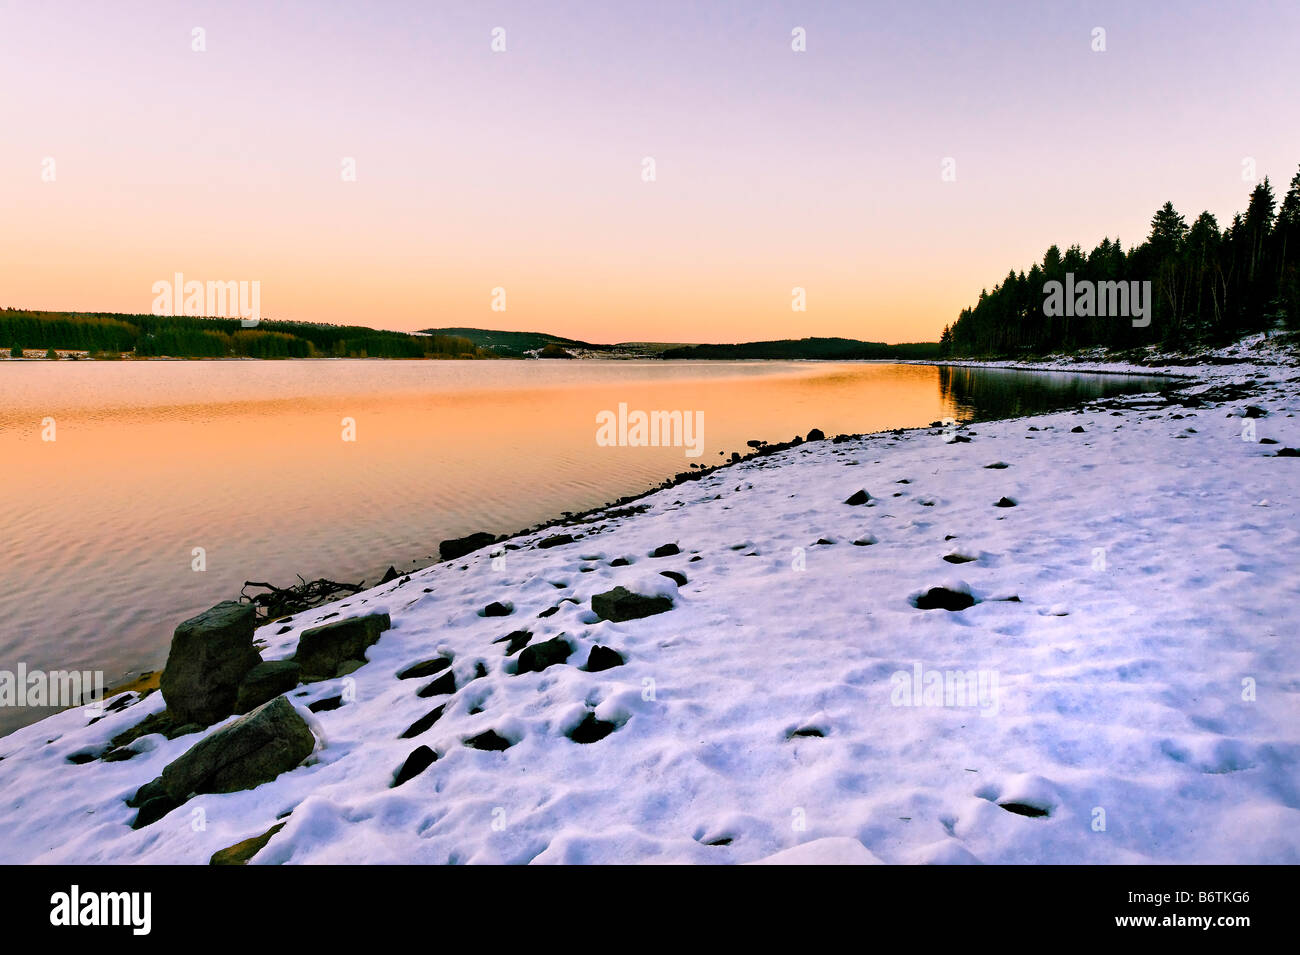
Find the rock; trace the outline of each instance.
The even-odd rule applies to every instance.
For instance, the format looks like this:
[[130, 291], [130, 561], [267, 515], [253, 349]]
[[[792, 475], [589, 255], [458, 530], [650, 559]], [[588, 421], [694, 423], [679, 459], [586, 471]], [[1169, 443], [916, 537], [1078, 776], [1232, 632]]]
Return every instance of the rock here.
[[575, 743], [588, 744], [601, 740], [617, 729], [616, 723], [598, 720], [594, 713], [588, 713], [580, 723], [566, 735]]
[[1282, 447], [1275, 453], [1274, 457], [1300, 457], [1300, 449], [1288, 447]]
[[1042, 807], [1036, 806], [1021, 802], [1008, 802], [997, 804], [1002, 808], [1013, 813], [1029, 817], [1041, 817], [1050, 815], [1050, 810]]
[[386, 584], [402, 576], [397, 571], [395, 567], [390, 565], [390, 566], [379, 582], [380, 585]]
[[808, 442], [824, 440], [825, 436], [824, 432], [820, 429], [814, 428], [808, 434], [805, 440]]
[[669, 543], [658, 547], [649, 554], [650, 558], [659, 558], [676, 555], [680, 553], [680, 549], [676, 543]]
[[525, 647], [518, 657], [517, 675], [529, 672], [541, 672], [550, 666], [565, 663], [572, 652], [570, 645], [561, 636], [537, 644]]
[[997, 507], [1004, 508], [1014, 507], [1017, 506], [1017, 502], [1009, 497], [1003, 496], [993, 505]]
[[464, 745], [470, 748], [488, 751], [503, 751], [513, 745], [491, 729], [482, 733], [464, 740]]
[[613, 567], [629, 566], [632, 562], [630, 560], [624, 557], [618, 557], [610, 562], [610, 566]]
[[661, 571], [660, 575], [672, 580], [679, 586], [687, 585], [688, 581], [685, 575], [679, 572], [673, 571]]
[[548, 537], [538, 542], [536, 546], [540, 549], [546, 549], [567, 544], [574, 542], [575, 538], [569, 534], [557, 534]]
[[559, 605], [555, 605], [538, 613], [538, 618], [547, 618], [559, 611], [560, 607]]
[[433, 726], [443, 714], [446, 704], [437, 707], [413, 723], [402, 733], [400, 738], [412, 738], [421, 734]]
[[978, 558], [958, 553], [951, 553], [943, 557], [944, 561], [954, 564], [959, 564], [976, 561]]
[[366, 661], [351, 659], [340, 663], [334, 675], [336, 677], [343, 677], [348, 675], [365, 665]]
[[983, 466], [987, 469], [1005, 469], [1009, 467], [1007, 463], [999, 461]]
[[870, 496], [864, 489], [860, 489], [847, 498], [843, 503], [854, 506], [859, 506], [865, 504], [870, 500]]
[[182, 623], [175, 629], [166, 665], [160, 679], [160, 688], [173, 724], [197, 723], [206, 726], [233, 714], [241, 680], [262, 660], [253, 645], [255, 618], [253, 604], [225, 601]]
[[174, 809], [179, 808], [183, 801], [177, 800], [166, 794], [162, 794], [148, 799], [142, 802], [136, 817], [132, 824], [132, 829], [140, 829], [152, 824], [165, 816]]
[[943, 609], [949, 611], [960, 611], [973, 605], [977, 602], [970, 593], [962, 591], [956, 591], [943, 587], [936, 587], [928, 590], [916, 598], [914, 605], [917, 609], [927, 610], [934, 609]]
[[647, 617], [668, 611], [673, 608], [672, 600], [665, 596], [646, 596], [635, 593], [620, 586], [609, 591], [593, 595], [591, 599], [591, 608], [601, 619], [619, 622]]
[[507, 642], [507, 646], [505, 652], [505, 656], [510, 656], [516, 653], [530, 642], [532, 635], [531, 631], [521, 630], [516, 630], [505, 636], [497, 639], [493, 643]]
[[1254, 405], [1248, 405], [1243, 413], [1243, 417], [1250, 418], [1261, 418], [1266, 416], [1269, 414], [1266, 410]]
[[316, 740], [307, 724], [285, 696], [278, 697], [207, 736], [163, 769], [161, 777], [162, 787], [172, 799], [183, 801], [194, 794], [233, 792], [253, 788], [295, 768], [312, 753]]
[[343, 698], [341, 694], [321, 699], [312, 703], [307, 707], [311, 712], [316, 713], [336, 710], [343, 705]]
[[140, 808], [149, 800], [157, 797], [166, 795], [166, 791], [163, 787], [160, 776], [142, 785], [133, 796], [126, 800], [126, 805], [133, 808]]
[[439, 555], [441, 560], [449, 560], [456, 559], [495, 542], [495, 536], [485, 532], [477, 532], [461, 538], [445, 540], [439, 544]]
[[343, 663], [352, 660], [364, 662], [366, 649], [377, 641], [382, 633], [391, 627], [390, 615], [384, 611], [348, 618], [306, 630], [300, 636], [297, 650], [293, 659], [300, 665], [304, 680], [309, 682], [334, 677]]
[[260, 835], [242, 841], [226, 848], [217, 851], [210, 857], [209, 865], [245, 865], [267, 844], [274, 835], [284, 827], [285, 822], [279, 822]]
[[107, 752], [100, 758], [104, 762], [114, 762], [128, 760], [137, 755], [137, 751], [128, 747], [117, 747]]
[[486, 617], [501, 617], [510, 615], [513, 608], [503, 603], [494, 601], [486, 606], [481, 614]]
[[1085, 433], [1085, 429], [1081, 426], [1076, 426], [1070, 429], [1072, 433]]
[[440, 656], [411, 665], [403, 669], [396, 674], [397, 678], [403, 680], [417, 678], [425, 678], [441, 672], [452, 664], [449, 658]]
[[234, 712], [241, 714], [247, 713], [266, 702], [298, 685], [301, 671], [299, 664], [291, 660], [279, 660], [260, 663], [251, 669], [240, 684], [235, 705]]
[[417, 696], [423, 698], [454, 693], [456, 689], [456, 684], [454, 673], [448, 671], [418, 691]]
[[421, 745], [410, 754], [396, 773], [390, 788], [395, 788], [403, 784], [421, 773], [436, 761], [437, 755], [427, 746]]
[[591, 648], [586, 666], [587, 672], [598, 672], [624, 665], [625, 660], [621, 654], [610, 648], [600, 645], [596, 645]]

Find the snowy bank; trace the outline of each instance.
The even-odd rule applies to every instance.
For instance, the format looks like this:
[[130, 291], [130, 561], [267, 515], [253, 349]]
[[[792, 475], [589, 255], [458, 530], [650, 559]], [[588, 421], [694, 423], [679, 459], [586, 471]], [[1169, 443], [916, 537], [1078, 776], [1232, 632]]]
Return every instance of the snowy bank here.
[[[1300, 363], [1272, 345], [1250, 341], [1244, 364], [1177, 367], [1171, 395], [1126, 396], [1034, 418], [817, 441], [748, 460], [643, 498], [644, 512], [590, 515], [564, 528], [575, 540], [537, 547], [555, 528], [518, 536], [501, 559], [490, 546], [257, 631], [267, 660], [293, 657], [302, 632], [325, 621], [385, 611], [392, 619], [358, 670], [288, 691], [317, 741], [305, 763], [252, 790], [199, 796], [137, 831], [128, 798], [214, 729], [177, 737], [141, 736], [128, 760], [103, 762], [112, 738], [164, 708], [160, 693], [120, 698], [107, 713], [71, 708], [0, 740], [0, 862], [205, 863], [220, 850], [279, 828], [253, 847], [255, 863], [960, 862], [1300, 863], [1300, 512], [1300, 460], [1278, 452], [1300, 446]], [[619, 587], [647, 599], [631, 620], [600, 619], [592, 599]], [[439, 656], [451, 661], [436, 681], [397, 675]], [[420, 746], [435, 758], [394, 787], [397, 772]], [[964, 609], [920, 609], [957, 594]], [[1106, 363], [1069, 370], [1153, 371]]]

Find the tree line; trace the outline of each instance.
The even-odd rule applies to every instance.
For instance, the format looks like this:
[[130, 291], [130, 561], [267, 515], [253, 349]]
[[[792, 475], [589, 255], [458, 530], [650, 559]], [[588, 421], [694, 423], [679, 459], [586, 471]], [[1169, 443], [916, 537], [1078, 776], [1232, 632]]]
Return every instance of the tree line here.
[[[1279, 205], [1268, 177], [1251, 190], [1245, 212], [1237, 213], [1223, 229], [1213, 214], [1205, 210], [1190, 223], [1168, 201], [1152, 216], [1150, 233], [1142, 243], [1126, 250], [1118, 239], [1105, 238], [1089, 253], [1074, 244], [1063, 252], [1055, 244], [1027, 271], [1012, 271], [991, 291], [982, 291], [976, 304], [961, 311], [956, 321], [944, 329], [940, 344], [945, 355], [1011, 357], [1104, 345], [1118, 350], [1153, 344], [1172, 349], [1224, 344], [1245, 335], [1279, 327], [1300, 328], [1300, 170]], [[1061, 314], [1059, 309], [1044, 308], [1050, 282], [1066, 282], [1068, 274], [1072, 283], [1150, 283], [1150, 323], [1139, 327], [1123, 315]]]
[[7, 308], [0, 310], [0, 345], [16, 349], [57, 349], [83, 351], [98, 355], [133, 354], [138, 357], [210, 358], [245, 357], [266, 359], [327, 357], [354, 358], [490, 358], [496, 355], [466, 338], [452, 335], [419, 335], [354, 326], [274, 321], [264, 321], [254, 328], [244, 328], [238, 319], [226, 319], [142, 314], [49, 312]]

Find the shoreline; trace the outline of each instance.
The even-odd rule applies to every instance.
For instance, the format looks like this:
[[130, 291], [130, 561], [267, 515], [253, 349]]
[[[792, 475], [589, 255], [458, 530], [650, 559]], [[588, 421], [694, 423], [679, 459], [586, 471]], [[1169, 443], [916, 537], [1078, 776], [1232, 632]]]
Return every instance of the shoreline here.
[[[654, 494], [703, 478], [718, 471], [808, 443], [806, 437], [798, 435], [789, 440], [771, 443], [745, 453], [735, 452], [724, 462], [674, 474], [649, 489], [614, 499], [578, 512], [567, 512], [517, 530], [497, 535], [490, 548], [494, 548], [528, 535], [555, 528], [580, 526], [613, 509], [626, 507]], [[909, 364], [942, 367], [962, 367], [1032, 371], [1062, 371], [1083, 374], [1104, 374], [1192, 381], [1200, 380], [1201, 375], [1148, 369], [1139, 365], [1099, 368], [1072, 366], [1069, 356], [1049, 356], [1041, 362], [1007, 361], [968, 359], [939, 360], [851, 359], [714, 359], [705, 361], [753, 361], [868, 364]], [[151, 692], [157, 689], [162, 670], [141, 670], [105, 690], [105, 700], [126, 692]], [[152, 361], [325, 361], [353, 361], [460, 360], [456, 359], [358, 359], [325, 357], [310, 359], [262, 359], [239, 357], [203, 359], [178, 359], [155, 357], [129, 360]], [[835, 443], [884, 435], [933, 430], [934, 424], [927, 425], [825, 436], [824, 440]], [[412, 568], [397, 574], [398, 579], [459, 558], [446, 558]], [[981, 419], [985, 421], [1008, 421], [1036, 415]], [[280, 618], [268, 618], [258, 625], [265, 626]], [[1072, 411], [1078, 405], [1069, 405], [1057, 411]], [[14, 361], [47, 360], [9, 358]], [[603, 360], [595, 357], [580, 360]]]
[[[203, 737], [144, 735], [123, 761], [103, 762], [108, 740], [162, 710], [161, 694], [119, 695], [124, 705], [92, 723], [77, 707], [49, 716], [0, 740], [0, 781], [27, 804], [0, 809], [12, 840], [0, 849], [4, 861], [205, 863], [213, 853], [283, 823], [256, 856], [259, 862], [754, 862], [798, 846], [814, 856], [849, 839], [883, 862], [1294, 862], [1300, 859], [1299, 812], [1286, 795], [1300, 749], [1295, 693], [1300, 665], [1290, 637], [1300, 630], [1300, 586], [1282, 555], [1300, 540], [1296, 462], [1272, 460], [1300, 443], [1300, 361], [1279, 349], [1263, 348], [1260, 364], [1204, 366], [1168, 391], [1094, 399], [1046, 414], [784, 444], [676, 477], [644, 493], [552, 520], [257, 631], [266, 660], [288, 659], [303, 632], [329, 619], [384, 610], [393, 620], [358, 670], [289, 692], [318, 739], [308, 763], [252, 790], [199, 797], [142, 831], [123, 800]], [[991, 672], [1001, 692], [991, 712], [891, 701], [899, 673]], [[601, 618], [594, 598], [612, 586], [671, 602], [671, 609], [624, 622]], [[528, 647], [560, 639], [571, 659], [530, 674], [498, 642], [525, 629]], [[397, 673], [432, 656], [449, 659], [454, 691], [427, 699]], [[438, 760], [395, 789], [392, 775], [421, 744]], [[958, 611], [918, 607], [935, 587], [972, 600]], [[614, 729], [596, 743], [573, 741], [587, 716]], [[582, 665], [599, 645], [621, 656], [612, 670]], [[217, 821], [201, 834], [188, 831], [193, 807]], [[1239, 700], [1241, 678], [1259, 680], [1258, 703]], [[355, 698], [318, 711], [350, 679]], [[469, 743], [491, 732], [504, 748], [488, 753]], [[1096, 806], [1109, 813], [1104, 834], [1088, 826]], [[512, 822], [499, 831], [486, 824], [497, 805]], [[405, 739], [436, 703], [441, 717]], [[791, 810], [803, 810], [807, 828], [791, 829]], [[512, 543], [499, 569], [489, 554]]]

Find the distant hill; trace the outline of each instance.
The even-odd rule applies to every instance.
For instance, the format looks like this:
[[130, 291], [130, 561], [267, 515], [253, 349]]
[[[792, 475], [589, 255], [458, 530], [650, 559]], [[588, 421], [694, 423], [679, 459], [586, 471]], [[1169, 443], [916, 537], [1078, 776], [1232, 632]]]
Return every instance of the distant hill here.
[[360, 326], [271, 320], [262, 320], [256, 327], [244, 328], [238, 319], [89, 312], [57, 312], [7, 308], [0, 310], [0, 347], [9, 350], [70, 350], [104, 357], [128, 354], [140, 357], [207, 358], [310, 358], [314, 357], [391, 358], [496, 358], [495, 354], [462, 337], [447, 335], [419, 335]]
[[661, 357], [667, 359], [723, 360], [766, 359], [848, 360], [879, 359], [938, 359], [940, 352], [940, 343], [907, 343], [894, 345], [841, 338], [805, 338], [716, 345], [695, 345], [669, 349], [661, 353]]
[[911, 343], [894, 345], [843, 338], [805, 338], [731, 344], [683, 344], [644, 342], [624, 342], [613, 344], [595, 344], [539, 332], [517, 332], [457, 327], [424, 330], [428, 333], [465, 339], [505, 357], [523, 357], [529, 353], [538, 354], [549, 347], [553, 355], [559, 348], [578, 357], [645, 358], [712, 360], [774, 359], [843, 360], [868, 359], [933, 359], [939, 357], [939, 343]]
[[426, 334], [467, 339], [482, 348], [490, 348], [499, 355], [509, 357], [521, 357], [528, 352], [543, 350], [547, 345], [555, 345], [564, 349], [609, 350], [612, 346], [589, 343], [541, 332], [507, 331], [463, 327], [459, 328], [434, 328], [422, 330]]

